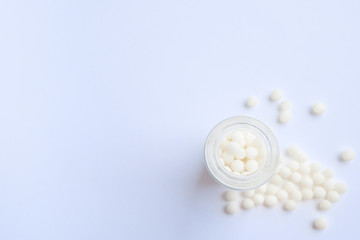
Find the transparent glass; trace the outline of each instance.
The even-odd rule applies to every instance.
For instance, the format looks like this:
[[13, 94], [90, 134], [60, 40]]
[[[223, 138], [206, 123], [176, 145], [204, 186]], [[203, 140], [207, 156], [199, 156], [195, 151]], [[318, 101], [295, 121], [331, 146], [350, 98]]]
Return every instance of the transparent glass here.
[[[205, 157], [208, 170], [215, 179], [222, 184], [230, 188], [238, 190], [250, 190], [259, 187], [268, 181], [276, 171], [279, 163], [279, 147], [276, 138], [270, 128], [260, 121], [251, 117], [243, 116], [236, 116], [224, 120], [215, 126], [208, 135], [205, 146]], [[225, 169], [225, 167], [219, 156], [219, 147], [221, 142], [228, 134], [235, 130], [241, 130], [255, 134], [260, 140], [264, 148], [264, 159], [259, 169], [252, 173], [247, 175], [237, 175]]]

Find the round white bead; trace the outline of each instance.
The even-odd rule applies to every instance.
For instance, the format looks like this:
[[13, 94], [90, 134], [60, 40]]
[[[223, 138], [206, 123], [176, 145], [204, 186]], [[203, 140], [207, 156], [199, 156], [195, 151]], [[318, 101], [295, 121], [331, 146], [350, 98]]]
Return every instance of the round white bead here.
[[318, 172], [312, 175], [312, 177], [313, 181], [315, 185], [319, 185], [323, 183], [325, 179], [324, 175], [320, 172]]
[[313, 190], [314, 196], [314, 198], [321, 199], [325, 197], [326, 193], [325, 189], [323, 187], [317, 186], [316, 187], [315, 186]]
[[327, 228], [328, 224], [327, 220], [323, 218], [318, 218], [314, 221], [313, 225], [315, 229], [322, 230], [326, 228]]
[[289, 194], [297, 190], [297, 189], [296, 185], [292, 182], [288, 182], [284, 184], [283, 189], [289, 193]]
[[310, 165], [311, 171], [311, 173], [315, 173], [321, 171], [322, 167], [320, 163], [314, 162]]
[[334, 176], [335, 175], [333, 170], [328, 168], [326, 169], [322, 172], [325, 178], [333, 178]]
[[254, 144], [256, 141], [257, 137], [252, 133], [249, 132], [245, 134], [245, 144], [246, 146], [250, 146]]
[[236, 142], [230, 142], [228, 145], [227, 149], [224, 151], [230, 154], [231, 155], [239, 154], [241, 150], [242, 147]]
[[333, 190], [328, 192], [327, 191], [326, 198], [326, 199], [333, 203], [339, 201], [340, 198], [339, 193]]
[[291, 173], [291, 171], [288, 167], [284, 166], [280, 168], [278, 173], [281, 177], [285, 179], [289, 177], [290, 177]]
[[245, 169], [249, 172], [255, 172], [258, 168], [258, 162], [255, 160], [249, 160], [247, 161], [246, 161], [245, 165]]
[[302, 199], [305, 200], [311, 200], [314, 196], [313, 190], [310, 188], [304, 188], [301, 190], [302, 194]]
[[290, 211], [295, 210], [297, 206], [297, 202], [291, 199], [287, 200], [284, 204], [284, 209], [288, 211]]
[[235, 160], [231, 163], [231, 167], [232, 171], [240, 173], [243, 172], [244, 168], [244, 163], [240, 160]]
[[347, 188], [346, 184], [345, 184], [341, 182], [338, 182], [334, 184], [334, 190], [338, 192], [340, 194], [345, 193], [347, 190]]
[[298, 172], [304, 175], [308, 174], [312, 171], [311, 170], [310, 166], [306, 163], [301, 163], [299, 168]]
[[247, 107], [251, 108], [256, 106], [257, 105], [259, 101], [257, 97], [253, 96], [249, 97], [246, 101], [246, 103], [245, 103]]
[[273, 195], [267, 195], [264, 200], [264, 204], [268, 207], [274, 207], [278, 202], [277, 198]]
[[292, 115], [290, 111], [281, 111], [278, 116], [278, 122], [281, 123], [287, 123], [292, 119]]
[[278, 188], [276, 185], [269, 183], [271, 184], [267, 184], [266, 194], [267, 193], [269, 195], [273, 195], [277, 192]]
[[252, 209], [253, 208], [255, 204], [253, 200], [250, 198], [245, 198], [244, 200], [243, 198], [242, 204], [242, 208], [246, 210]]
[[276, 196], [279, 201], [283, 201], [287, 199], [289, 195], [288, 192], [283, 189], [279, 189], [279, 190], [276, 194]]
[[290, 101], [286, 100], [285, 100], [281, 102], [279, 106], [279, 110], [282, 111], [287, 111], [291, 109], [292, 105]]
[[320, 115], [326, 112], [326, 105], [322, 103], [315, 103], [312, 108], [311, 113], [312, 111], [312, 114], [316, 115]]
[[332, 207], [332, 203], [328, 200], [324, 199], [325, 200], [321, 200], [318, 205], [318, 209], [323, 211], [328, 210]]
[[323, 183], [322, 185], [325, 190], [328, 191], [333, 190], [335, 184], [333, 180], [331, 179], [326, 179]]
[[236, 214], [234, 213], [238, 212], [239, 208], [239, 206], [238, 202], [230, 202], [226, 205], [225, 209], [228, 214]]
[[267, 188], [266, 187], [267, 184], [265, 184], [256, 189], [256, 193], [265, 193]]
[[221, 157], [223, 160], [225, 164], [232, 164], [230, 163], [234, 160], [234, 156], [226, 152], [222, 153]]
[[239, 131], [235, 131], [232, 133], [230, 135], [231, 140], [238, 143], [242, 148], [245, 144], [245, 140], [244, 133], [242, 131], [238, 130]]
[[275, 89], [277, 90], [272, 91], [269, 97], [269, 98], [271, 101], [275, 101], [279, 100], [282, 96], [283, 94], [281, 90], [279, 89]]
[[223, 152], [226, 151], [230, 142], [230, 141], [225, 138], [224, 138], [221, 143], [220, 146], [220, 148]]
[[303, 176], [300, 182], [300, 186], [306, 188], [312, 188], [313, 186], [313, 182], [312, 178], [311, 178], [308, 176]]
[[242, 147], [241, 147], [238, 153], [234, 155], [235, 159], [241, 160], [245, 158], [246, 156], [246, 152], [244, 148]]
[[302, 200], [302, 193], [300, 191], [296, 190], [292, 192], [291, 191], [289, 198], [293, 200], [298, 202]]
[[296, 145], [291, 145], [293, 146], [288, 147], [286, 151], [287, 156], [291, 157], [291, 158], [295, 159], [298, 154], [299, 154], [300, 150]]
[[254, 147], [249, 146], [249, 147], [246, 148], [246, 157], [249, 159], [256, 159], [256, 158], [258, 154], [258, 150]]
[[290, 161], [287, 165], [288, 168], [292, 171], [298, 171], [300, 166], [300, 164], [296, 161]]
[[232, 171], [230, 167], [226, 166], [225, 165], [225, 170], [230, 172], [231, 174], [232, 172]]
[[346, 150], [344, 151], [343, 151], [341, 155], [341, 159], [344, 161], [350, 161], [354, 159], [355, 158], [355, 154], [354, 151], [350, 150]]
[[308, 158], [307, 154], [303, 152], [299, 152], [296, 156], [295, 159], [300, 162], [302, 162], [302, 163], [307, 161], [308, 159]]
[[293, 172], [290, 177], [290, 180], [294, 183], [299, 183], [301, 181], [302, 177], [302, 175], [298, 172]]
[[238, 200], [239, 196], [239, 192], [234, 190], [229, 190], [231, 191], [227, 191], [224, 196], [225, 200], [228, 201], [234, 201]]
[[256, 206], [257, 205], [262, 205], [264, 202], [264, 198], [265, 198], [263, 194], [257, 193], [252, 197], [254, 198], [252, 198]]
[[275, 185], [277, 185], [277, 186], [282, 184], [283, 181], [281, 176], [279, 174], [275, 174], [271, 179], [270, 182]]
[[249, 190], [241, 192], [241, 195], [244, 197], [248, 198], [252, 197], [255, 193], [255, 190]]

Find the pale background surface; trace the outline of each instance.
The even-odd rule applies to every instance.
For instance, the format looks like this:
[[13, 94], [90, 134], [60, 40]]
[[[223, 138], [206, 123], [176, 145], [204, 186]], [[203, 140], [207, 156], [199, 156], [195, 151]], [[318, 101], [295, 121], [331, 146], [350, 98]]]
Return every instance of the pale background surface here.
[[[343, 148], [350, 147], [360, 153], [358, 136], [360, 132], [359, 96], [360, 84], [360, 0], [247, 1], [56, 1], [11, 1], [0, 1], [0, 111], [0, 240], [130, 239], [357, 239], [359, 235], [360, 159], [344, 164], [336, 159]], [[264, 121], [274, 129], [282, 149], [293, 143], [298, 144], [315, 160], [335, 169], [338, 177], [349, 184], [349, 190], [331, 210], [323, 214], [315, 210], [315, 203], [304, 203], [293, 213], [284, 213], [279, 206], [273, 209], [260, 208], [230, 216], [224, 214], [223, 188], [215, 184], [204, 169], [203, 148], [207, 134], [214, 125], [225, 118], [245, 113]], [[267, 102], [268, 92], [278, 87], [283, 89], [286, 97], [294, 104], [293, 120], [287, 127], [276, 124], [276, 104]], [[308, 114], [311, 104], [319, 100], [329, 105], [327, 114], [317, 119]], [[327, 216], [330, 227], [321, 233], [310, 228], [312, 220], [318, 216]], [[244, 98], [255, 94], [261, 101], [258, 107], [250, 111], [243, 107]]]

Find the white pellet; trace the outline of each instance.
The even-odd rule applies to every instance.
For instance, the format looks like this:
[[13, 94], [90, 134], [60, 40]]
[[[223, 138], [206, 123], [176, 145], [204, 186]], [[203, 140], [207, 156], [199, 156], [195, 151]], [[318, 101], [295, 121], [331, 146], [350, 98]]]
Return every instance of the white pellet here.
[[231, 163], [234, 159], [234, 155], [232, 155], [226, 152], [225, 152], [223, 153], [222, 153], [221, 157], [223, 160], [225, 164], [231, 164]]
[[272, 91], [269, 97], [270, 100], [272, 101], [276, 101], [280, 99], [281, 99], [281, 98], [283, 94], [281, 90], [279, 89], [275, 89], [277, 90]]
[[268, 184], [265, 184], [256, 189], [256, 193], [265, 193], [266, 191], [266, 185]]
[[322, 172], [325, 178], [333, 178], [334, 176], [335, 175], [333, 170], [328, 168], [324, 170], [322, 171], [324, 172]]
[[242, 148], [237, 142], [230, 142], [228, 145], [227, 149], [224, 151], [230, 154], [231, 155], [239, 154]]
[[250, 97], [246, 100], [246, 101], [245, 105], [249, 108], [250, 108], [254, 107], [258, 104], [259, 100], [257, 97], [253, 96], [252, 96]]
[[254, 198], [252, 198], [256, 206], [257, 205], [262, 205], [264, 202], [265, 196], [263, 194], [257, 193], [252, 197]]
[[229, 171], [231, 174], [232, 171], [230, 167], [227, 166], [223, 167], [227, 170], [225, 171]]
[[291, 109], [292, 105], [290, 101], [286, 100], [285, 100], [281, 102], [279, 106], [279, 110], [282, 111], [287, 111]]
[[303, 176], [300, 182], [300, 186], [304, 188], [312, 188], [313, 186], [313, 182], [312, 178], [311, 178], [308, 176]]
[[304, 175], [308, 174], [312, 171], [311, 170], [310, 166], [306, 163], [301, 163], [299, 168], [298, 172]]
[[279, 187], [275, 185], [270, 183], [271, 184], [267, 184], [266, 194], [267, 193], [269, 195], [273, 195], [277, 192], [278, 188]]
[[279, 189], [279, 190], [276, 194], [276, 196], [279, 201], [283, 201], [287, 199], [289, 195], [288, 192], [283, 189]]
[[230, 142], [230, 141], [225, 138], [224, 138], [221, 143], [220, 146], [220, 148], [223, 152], [226, 151]]
[[297, 202], [294, 200], [291, 199], [287, 200], [284, 204], [284, 209], [288, 211], [292, 211], [296, 209], [297, 205]]
[[302, 200], [302, 193], [300, 191], [296, 190], [292, 192], [291, 191], [289, 198], [293, 200], [298, 202]]
[[323, 183], [325, 179], [324, 175], [320, 172], [316, 172], [316, 173], [312, 175], [312, 178], [315, 185], [319, 185]]
[[288, 182], [284, 184], [283, 189], [289, 193], [289, 194], [297, 190], [297, 189], [296, 185], [292, 182]]
[[239, 192], [234, 190], [229, 190], [231, 191], [227, 191], [224, 196], [225, 200], [228, 201], [235, 201], [239, 199]]
[[280, 168], [278, 173], [282, 178], [287, 179], [289, 176], [290, 178], [291, 172], [291, 171], [288, 167], [284, 166]]
[[332, 207], [332, 203], [328, 200], [324, 199], [325, 200], [321, 200], [318, 205], [318, 209], [324, 211], [328, 210]]
[[281, 111], [278, 116], [278, 122], [281, 123], [287, 123], [292, 119], [292, 115], [290, 111]]
[[240, 160], [235, 160], [231, 163], [231, 167], [232, 171], [240, 173], [244, 171], [244, 163]]
[[302, 175], [298, 172], [293, 172], [290, 177], [290, 181], [292, 181], [294, 183], [299, 183], [301, 181], [302, 177]]
[[345, 184], [341, 182], [338, 182], [334, 184], [334, 190], [338, 192], [340, 194], [345, 193], [347, 190], [347, 188], [346, 184]]
[[354, 159], [355, 158], [355, 154], [354, 151], [350, 150], [346, 150], [342, 152], [341, 156], [341, 160], [344, 161], [350, 161]]
[[279, 174], [275, 174], [271, 179], [270, 182], [275, 185], [277, 185], [277, 186], [282, 184], [283, 181], [281, 176]]
[[326, 105], [322, 103], [318, 102], [320, 103], [315, 103], [312, 108], [311, 113], [312, 111], [312, 114], [316, 115], [320, 115], [326, 112]]
[[241, 203], [243, 209], [247, 210], [252, 209], [255, 205], [254, 201], [250, 198], [245, 198], [244, 200], [243, 198], [242, 205]]
[[314, 162], [310, 165], [311, 171], [311, 173], [315, 173], [321, 171], [322, 167], [320, 163]]
[[250, 160], [246, 161], [245, 165], [245, 169], [249, 172], [251, 173], [256, 171], [258, 168], [258, 162], [255, 160]]
[[258, 154], [258, 150], [254, 147], [250, 147], [252, 146], [246, 148], [246, 157], [249, 159], [256, 159], [256, 158]]
[[298, 171], [300, 166], [300, 164], [296, 161], [290, 161], [287, 165], [288, 168], [292, 171]]
[[289, 147], [288, 147], [286, 151], [287, 156], [291, 157], [291, 158], [295, 159], [298, 154], [299, 154], [300, 150], [297, 146], [293, 145]]
[[338, 192], [333, 190], [328, 192], [327, 191], [326, 198], [326, 199], [333, 203], [339, 201], [340, 197]]
[[267, 195], [264, 200], [264, 204], [268, 207], [274, 207], [278, 202], [277, 198], [273, 195]]
[[248, 132], [248, 133], [245, 134], [245, 144], [246, 146], [250, 146], [253, 145], [257, 138], [253, 133]]
[[300, 162], [302, 162], [302, 163], [307, 161], [308, 159], [308, 158], [307, 154], [303, 152], [299, 152], [296, 156], [295, 159]]
[[323, 183], [322, 185], [325, 190], [328, 191], [333, 190], [335, 184], [333, 180], [331, 179], [326, 179]]
[[320, 199], [324, 198], [326, 194], [326, 190], [323, 187], [317, 186], [316, 187], [315, 186], [313, 190], [314, 196], [314, 198]]
[[236, 202], [234, 201], [235, 202], [230, 202], [226, 205], [225, 209], [228, 214], [236, 214], [234, 213], [238, 212], [239, 208], [239, 205], [237, 201]]
[[243, 132], [239, 130], [240, 131], [235, 131], [232, 133], [230, 135], [231, 140], [238, 143], [242, 147], [244, 147], [245, 143], [245, 137]]
[[305, 200], [311, 200], [314, 196], [313, 190], [310, 188], [304, 188], [301, 190], [302, 194], [302, 199]]
[[327, 220], [324, 218], [318, 218], [314, 221], [313, 225], [315, 229], [322, 230], [326, 228], [327, 228], [328, 224]]
[[245, 158], [246, 156], [246, 152], [244, 148], [242, 147], [241, 147], [237, 154], [234, 155], [234, 158], [238, 160], [241, 160]]
[[252, 197], [255, 193], [255, 190], [249, 190], [241, 192], [241, 195], [244, 197], [248, 198]]

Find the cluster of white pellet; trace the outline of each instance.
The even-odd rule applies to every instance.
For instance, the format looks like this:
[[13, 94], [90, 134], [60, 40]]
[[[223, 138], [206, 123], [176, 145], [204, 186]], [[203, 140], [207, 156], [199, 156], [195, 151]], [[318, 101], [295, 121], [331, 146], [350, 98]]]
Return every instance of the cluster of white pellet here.
[[[242, 200], [239, 205], [239, 192], [235, 191], [230, 191], [226, 193], [225, 198], [229, 202], [226, 209], [229, 214], [233, 214], [237, 212], [241, 206], [243, 209], [248, 210], [259, 205], [264, 205], [267, 207], [273, 207], [282, 203], [284, 210], [289, 211], [295, 210], [300, 202], [313, 199], [317, 201], [317, 206], [318, 210], [323, 211], [329, 210], [335, 202], [339, 201], [341, 195], [347, 191], [347, 187], [343, 182], [334, 182], [334, 172], [330, 169], [322, 169], [321, 164], [314, 162], [309, 164], [307, 155], [296, 146], [290, 146], [286, 152], [289, 160], [281, 165], [276, 173], [268, 183], [254, 190], [241, 192]], [[314, 227], [318, 229], [323, 229], [327, 226], [327, 222], [323, 219], [319, 219], [314, 222]]]
[[[284, 100], [279, 104], [278, 111], [279, 109], [278, 118], [278, 122], [282, 124], [287, 123], [292, 119], [292, 116], [291, 111], [292, 105], [290, 101], [288, 100]], [[283, 94], [281, 90], [280, 89], [276, 89], [271, 93], [269, 98], [271, 102], [272, 101], [277, 101], [281, 99]]]
[[223, 163], [226, 170], [235, 174], [241, 175], [245, 175], [250, 174], [254, 172], [263, 164], [264, 158], [264, 149], [263, 145], [258, 137], [253, 133], [241, 130], [234, 130], [225, 137], [222, 141], [219, 148], [219, 155], [220, 159]]

